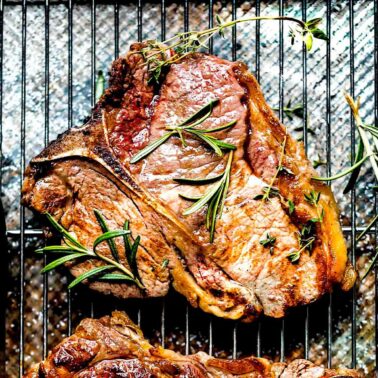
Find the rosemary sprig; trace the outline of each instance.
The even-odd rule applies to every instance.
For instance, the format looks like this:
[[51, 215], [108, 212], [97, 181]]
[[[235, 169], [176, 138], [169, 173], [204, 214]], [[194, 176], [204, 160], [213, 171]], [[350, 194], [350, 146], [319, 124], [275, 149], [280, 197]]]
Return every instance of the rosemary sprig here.
[[[139, 235], [132, 245], [129, 239], [131, 232], [128, 226], [121, 230], [109, 230], [105, 220], [102, 215], [98, 210], [94, 210], [95, 215], [103, 234], [96, 238], [93, 244], [93, 249], [90, 250], [85, 247], [66, 230], [48, 213], [45, 214], [51, 224], [62, 236], [63, 241], [65, 245], [48, 246], [36, 250], [37, 253], [51, 252], [56, 253], [62, 253], [66, 255], [57, 259], [48, 264], [42, 269], [42, 273], [48, 272], [69, 261], [81, 258], [97, 259], [106, 262], [107, 264], [90, 270], [84, 273], [72, 281], [68, 287], [72, 288], [81, 282], [87, 279], [96, 277], [102, 280], [122, 280], [132, 282], [142, 289], [145, 289], [141, 281], [137, 270], [136, 259], [137, 251], [140, 240]], [[113, 239], [117, 237], [123, 237], [125, 242], [125, 252], [131, 271], [120, 263], [119, 254]], [[107, 257], [97, 252], [97, 246], [104, 242], [107, 242], [112, 254], [113, 259]]]
[[237, 120], [232, 121], [224, 125], [211, 129], [197, 129], [196, 127], [206, 121], [212, 113], [214, 107], [218, 104], [219, 99], [211, 100], [211, 101], [194, 114], [189, 117], [179, 124], [174, 126], [166, 126], [167, 133], [164, 134], [159, 138], [151, 143], [132, 157], [129, 163], [134, 164], [147, 156], [174, 135], [180, 137], [183, 147], [187, 146], [185, 138], [185, 132], [196, 137], [202, 141], [213, 150], [219, 156], [223, 156], [223, 150], [233, 150], [237, 148], [234, 145], [227, 143], [208, 134], [232, 128], [236, 124]]
[[[345, 98], [352, 111], [352, 114], [355, 120], [355, 124], [360, 137], [358, 142], [356, 155], [352, 166], [333, 176], [329, 177], [314, 177], [313, 180], [324, 181], [332, 181], [351, 174], [347, 185], [343, 192], [346, 193], [354, 188], [358, 179], [362, 165], [368, 160], [370, 161], [376, 180], [378, 181], [378, 166], [377, 162], [378, 148], [378, 127], [374, 125], [369, 125], [363, 122], [359, 113], [360, 105], [360, 98], [358, 98], [356, 102], [348, 93], [344, 93]], [[378, 248], [377, 253], [373, 258], [365, 274], [363, 275], [362, 280], [365, 279], [374, 267], [378, 257]], [[356, 239], [360, 240], [372, 226], [375, 223], [376, 219], [375, 217]]]
[[[313, 177], [313, 180], [322, 181], [333, 181], [354, 172], [353, 180], [350, 180], [347, 186], [348, 190], [352, 189], [357, 181], [360, 167], [365, 161], [369, 159], [376, 178], [378, 181], [378, 166], [377, 162], [378, 146], [378, 127], [365, 124], [362, 120], [359, 113], [360, 103], [360, 98], [358, 98], [356, 103], [348, 93], [344, 93], [345, 98], [351, 109], [356, 124], [357, 130], [360, 136], [360, 140], [357, 149], [356, 157], [353, 165], [341, 172], [331, 177]], [[365, 151], [367, 155], [363, 156]]]
[[216, 18], [217, 25], [211, 28], [199, 31], [195, 31], [181, 32], [166, 40], [160, 43], [155, 40], [149, 41], [147, 46], [136, 53], [141, 53], [144, 58], [150, 74], [150, 81], [159, 83], [161, 75], [165, 68], [173, 63], [177, 62], [189, 54], [197, 51], [202, 48], [208, 49], [207, 42], [217, 34], [224, 38], [225, 29], [230, 28], [238, 24], [247, 22], [267, 20], [280, 20], [293, 22], [297, 25], [289, 31], [292, 43], [297, 39], [301, 40], [305, 45], [308, 50], [311, 50], [313, 39], [320, 39], [327, 40], [326, 34], [318, 28], [322, 20], [321, 18], [312, 19], [306, 22], [293, 17], [283, 16], [264, 16], [243, 18], [225, 22], [218, 14]]
[[206, 216], [206, 226], [210, 233], [210, 242], [212, 243], [214, 239], [215, 228], [217, 219], [221, 217], [229, 186], [231, 170], [233, 155], [233, 151], [230, 151], [228, 158], [227, 164], [223, 173], [217, 176], [199, 180], [183, 178], [176, 178], [175, 181], [181, 184], [194, 185], [201, 185], [217, 182], [202, 196], [191, 197], [183, 195], [179, 195], [183, 198], [187, 200], [195, 201], [194, 204], [187, 208], [183, 213], [183, 215], [189, 215], [199, 210], [206, 205], [208, 205]]

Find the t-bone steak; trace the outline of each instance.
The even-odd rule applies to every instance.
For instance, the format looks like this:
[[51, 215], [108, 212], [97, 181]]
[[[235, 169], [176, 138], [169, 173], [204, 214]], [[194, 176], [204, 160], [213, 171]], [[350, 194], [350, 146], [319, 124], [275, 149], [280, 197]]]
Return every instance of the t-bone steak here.
[[[307, 159], [302, 144], [291, 137], [267, 104], [256, 80], [243, 63], [227, 61], [212, 55], [194, 53], [171, 65], [160, 85], [150, 84], [147, 68], [139, 51], [145, 44], [133, 44], [130, 52], [113, 63], [108, 87], [94, 109], [88, 122], [81, 127], [71, 129], [62, 134], [30, 162], [25, 174], [22, 203], [40, 213], [48, 212], [89, 249], [101, 231], [93, 213], [94, 208], [100, 210], [112, 229], [121, 229], [125, 220], [129, 220], [133, 235], [140, 235], [141, 243], [137, 258], [138, 271], [147, 290], [140, 290], [135, 284], [93, 281], [88, 282], [93, 289], [121, 297], [156, 297], [166, 295], [170, 284], [194, 306], [220, 317], [250, 321], [262, 313], [272, 317], [282, 317], [288, 308], [312, 302], [327, 292], [336, 284], [347, 290], [354, 284], [355, 274], [347, 259], [347, 250], [339, 222], [337, 205], [329, 187], [311, 179], [316, 173]], [[196, 186], [175, 182], [175, 178], [203, 178], [216, 176], [224, 171], [229, 154], [218, 155], [193, 134], [185, 135], [187, 146], [183, 146], [180, 138], [173, 136], [145, 158], [134, 164], [129, 161], [137, 152], [164, 134], [168, 125], [176, 125], [194, 114], [214, 99], [218, 101], [211, 114], [197, 129], [211, 129], [237, 120], [233, 127], [214, 133], [215, 138], [236, 146], [233, 157], [229, 186], [222, 215], [216, 222], [214, 241], [210, 242], [206, 219], [206, 207], [186, 217], [183, 213], [192, 203], [179, 195], [197, 196], [205, 193], [212, 184]], [[94, 259], [69, 265], [73, 275], [77, 276], [99, 264]], [[98, 248], [103, 255], [112, 256], [105, 243]], [[288, 256], [301, 250], [298, 261], [292, 262]], [[275, 238], [274, 244], [268, 246], [261, 241], [268, 237]], [[271, 188], [269, 198], [261, 199], [267, 188]], [[123, 251], [120, 262], [127, 264]], [[115, 241], [122, 252], [121, 241]]]

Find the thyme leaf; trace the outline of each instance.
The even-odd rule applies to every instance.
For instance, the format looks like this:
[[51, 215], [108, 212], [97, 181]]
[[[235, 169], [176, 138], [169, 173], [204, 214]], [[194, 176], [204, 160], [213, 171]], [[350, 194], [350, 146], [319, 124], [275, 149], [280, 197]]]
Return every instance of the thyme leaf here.
[[[96, 277], [99, 279], [114, 280], [123, 280], [132, 282], [142, 289], [145, 289], [141, 281], [137, 270], [136, 261], [137, 250], [140, 242], [140, 236], [136, 238], [132, 245], [128, 238], [131, 233], [128, 227], [121, 230], [109, 230], [104, 218], [98, 210], [94, 210], [95, 215], [103, 233], [94, 240], [92, 250], [86, 248], [79, 242], [53, 218], [50, 214], [46, 213], [47, 218], [55, 229], [61, 234], [66, 245], [47, 246], [36, 250], [37, 253], [43, 253], [47, 252], [62, 253], [66, 255], [53, 261], [45, 266], [41, 272], [45, 273], [69, 261], [81, 258], [96, 259], [107, 263], [107, 265], [103, 265], [95, 268], [82, 274], [72, 281], [68, 287], [71, 288], [84, 280]], [[113, 239], [122, 236], [125, 242], [125, 252], [131, 271], [120, 263], [118, 251]], [[112, 255], [112, 259], [100, 254], [97, 250], [98, 245], [104, 242], [107, 243]], [[103, 273], [109, 270], [115, 271], [108, 273]]]
[[274, 249], [274, 245], [276, 241], [276, 237], [272, 237], [268, 232], [265, 237], [265, 239], [260, 240], [259, 243], [265, 248], [267, 248], [268, 247], [270, 251], [270, 254], [273, 254]]

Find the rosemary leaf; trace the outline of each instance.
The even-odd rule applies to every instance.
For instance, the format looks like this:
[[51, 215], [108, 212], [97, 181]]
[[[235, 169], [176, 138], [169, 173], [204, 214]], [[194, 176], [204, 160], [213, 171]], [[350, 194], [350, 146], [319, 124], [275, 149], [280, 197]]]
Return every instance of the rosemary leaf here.
[[224, 173], [222, 173], [212, 177], [196, 179], [186, 178], [174, 178], [173, 180], [178, 183], [180, 184], [189, 185], [203, 185], [212, 183], [222, 178]]
[[[98, 210], [94, 209], [94, 213], [99, 224], [103, 233], [110, 231], [103, 216], [102, 215]], [[118, 263], [119, 261], [119, 254], [117, 250], [116, 246], [113, 239], [112, 238], [108, 238], [110, 239], [107, 239], [107, 243], [111, 251], [113, 257]]]
[[[218, 214], [218, 211], [221, 200], [223, 197], [223, 192], [226, 186], [222, 185], [218, 190], [218, 191], [215, 196], [215, 200], [211, 210], [210, 221], [209, 229], [210, 237], [210, 243], [213, 243], [215, 230], [216, 222]], [[219, 213], [219, 217], [221, 216]]]
[[104, 280], [122, 280], [129, 281], [133, 282], [135, 280], [132, 277], [125, 274], [113, 273], [107, 273], [100, 277], [99, 278], [99, 279]]
[[200, 132], [195, 130], [191, 130], [191, 133], [195, 135], [209, 145], [214, 151], [218, 156], [223, 156], [221, 149], [216, 141], [216, 139], [210, 136], [205, 135]]
[[202, 198], [188, 208], [183, 212], [183, 215], [189, 215], [199, 210], [208, 203], [217, 192], [223, 183], [221, 179], [220, 181], [218, 181], [216, 185], [215, 185], [207, 192], [201, 197]]
[[172, 131], [165, 134], [161, 137], [150, 144], [133, 156], [131, 160], [130, 161], [131, 165], [136, 163], [147, 156], [151, 153], [166, 141], [172, 136], [175, 132]]
[[45, 213], [46, 216], [51, 224], [58, 232], [62, 234], [64, 238], [68, 240], [71, 244], [77, 247], [82, 250], [85, 250], [85, 247], [80, 243], [66, 230], [48, 213]]
[[130, 253], [128, 261], [133, 274], [136, 278], [140, 279], [137, 266], [136, 258], [138, 249], [140, 242], [140, 236], [137, 236], [135, 239], [131, 249], [131, 253]]
[[236, 125], [237, 121], [238, 120], [234, 120], [224, 125], [211, 129], [202, 129], [201, 132], [204, 133], [211, 133], [221, 131], [226, 129], [231, 128]]
[[179, 196], [184, 199], [190, 201], [197, 201], [202, 197], [200, 196], [191, 196], [183, 194], [180, 193]]
[[113, 269], [114, 269], [114, 266], [110, 265], [104, 265], [106, 266], [102, 266], [98, 267], [86, 272], [79, 276], [70, 283], [68, 287], [70, 289], [72, 288], [86, 279], [96, 276], [100, 273], [106, 270]]
[[371, 157], [373, 155], [367, 155], [362, 159], [360, 160], [355, 164], [343, 171], [333, 176], [329, 177], [312, 177], [312, 180], [319, 181], [332, 181], [347, 175], [352, 172], [357, 168], [362, 165], [365, 161]]
[[78, 249], [74, 249], [68, 246], [45, 246], [45, 247], [38, 249], [34, 252], [39, 253], [49, 252], [58, 253], [76, 253], [82, 251]]
[[362, 240], [361, 239], [372, 227], [376, 222], [378, 218], [378, 213], [370, 222], [364, 230], [360, 233], [356, 239], [356, 241]]
[[[347, 194], [348, 192], [354, 188], [360, 173], [361, 167], [362, 169], [362, 163], [361, 165], [355, 168], [351, 174], [351, 175], [347, 184], [343, 192], [343, 194]], [[354, 164], [356, 164], [363, 159], [364, 151], [365, 150], [364, 145], [361, 139], [360, 139], [358, 144], [357, 151], [354, 162]]]
[[193, 127], [204, 122], [211, 114], [214, 107], [219, 103], [219, 99], [214, 99], [216, 100], [211, 100], [209, 103], [192, 115], [179, 124], [178, 127], [183, 127], [188, 126]]
[[67, 255], [57, 259], [46, 265], [41, 271], [41, 273], [44, 273], [54, 269], [59, 266], [71, 260], [73, 260], [82, 257], [87, 257], [89, 256], [85, 253], [71, 253]]
[[93, 244], [93, 250], [96, 254], [96, 249], [99, 244], [103, 242], [113, 238], [130, 234], [130, 231], [122, 230], [116, 230], [114, 231], [108, 231], [96, 238]]

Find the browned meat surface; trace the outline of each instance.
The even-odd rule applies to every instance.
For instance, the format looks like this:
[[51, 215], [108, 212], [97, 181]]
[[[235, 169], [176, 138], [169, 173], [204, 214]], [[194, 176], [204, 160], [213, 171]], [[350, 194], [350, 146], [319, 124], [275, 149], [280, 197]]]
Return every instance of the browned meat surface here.
[[[281, 194], [266, 201], [257, 198], [269, 184], [276, 173], [286, 132], [266, 103], [257, 82], [242, 63], [226, 61], [214, 56], [194, 54], [171, 66], [161, 86], [157, 89], [148, 84], [148, 76], [140, 54], [135, 53], [142, 45], [132, 45], [133, 52], [114, 62], [108, 89], [94, 109], [91, 120], [83, 126], [66, 132], [32, 160], [26, 172], [23, 190], [23, 203], [38, 212], [49, 212], [85, 245], [90, 247], [100, 231], [93, 214], [94, 207], [102, 212], [112, 228], [121, 228], [125, 219], [129, 220], [134, 235], [141, 235], [141, 249], [137, 261], [141, 278], [146, 287], [145, 293], [132, 285], [90, 281], [91, 288], [123, 297], [164, 296], [171, 284], [195, 306], [221, 317], [251, 321], [260, 313], [281, 318], [288, 308], [314, 301], [337, 284], [347, 291], [353, 283], [356, 275], [347, 260], [347, 251], [338, 220], [338, 211], [332, 193], [327, 186], [310, 181], [314, 172], [304, 153], [303, 146], [288, 135], [282, 161], [283, 167], [273, 184]], [[211, 177], [224, 171], [228, 155], [219, 157], [193, 136], [186, 135], [187, 147], [183, 147], [178, 137], [173, 137], [144, 159], [135, 164], [130, 164], [130, 158], [138, 151], [163, 134], [167, 125], [176, 124], [193, 114], [214, 99], [220, 100], [212, 114], [199, 128], [213, 128], [237, 119], [235, 127], [216, 133], [217, 138], [236, 146], [232, 166], [230, 185], [222, 217], [217, 221], [214, 243], [209, 243], [209, 232], [205, 225], [206, 208], [187, 217], [181, 213], [191, 204], [178, 194], [197, 195], [208, 190], [208, 186], [179, 185], [173, 179], [178, 177], [195, 178]], [[313, 226], [314, 243], [311, 253], [304, 250], [296, 264], [289, 261], [288, 254], [301, 249], [297, 235], [309, 221], [319, 215], [319, 208], [324, 209], [324, 219]], [[94, 266], [93, 260], [71, 266], [72, 273], [76, 276]], [[317, 208], [304, 199], [313, 191], [321, 194]], [[267, 248], [260, 243], [268, 233], [276, 239], [273, 249]], [[110, 256], [110, 252], [104, 244], [101, 253]], [[289, 200], [295, 205], [295, 211], [288, 211]], [[169, 259], [168, 267], [162, 262]]]
[[45, 361], [34, 366], [24, 377], [29, 378], [93, 378], [97, 377], [106, 378], [126, 377], [133, 378], [161, 378], [165, 377], [186, 378], [229, 378], [234, 377], [265, 378], [272, 378], [276, 377], [289, 378], [304, 377], [308, 378], [343, 377], [361, 377], [356, 371], [345, 369], [329, 370], [305, 360], [295, 360], [289, 363], [273, 363], [267, 359], [251, 357], [235, 360], [225, 360], [213, 358], [202, 352], [193, 355], [185, 356], [170, 350], [166, 350], [160, 347], [154, 347], [146, 340], [138, 327], [122, 312], [113, 312], [112, 316], [107, 316], [100, 319], [86, 319], [81, 322], [73, 335], [67, 338], [54, 348]]

